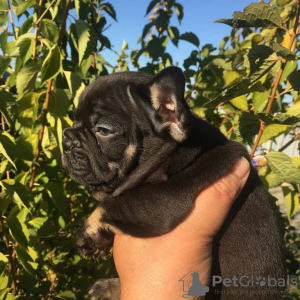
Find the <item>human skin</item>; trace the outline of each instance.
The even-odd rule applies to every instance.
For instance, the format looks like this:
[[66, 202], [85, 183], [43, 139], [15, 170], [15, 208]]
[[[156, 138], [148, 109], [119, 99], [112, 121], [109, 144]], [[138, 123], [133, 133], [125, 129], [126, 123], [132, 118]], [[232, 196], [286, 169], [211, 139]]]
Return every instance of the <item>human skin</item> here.
[[178, 280], [191, 271], [198, 271], [200, 279], [203, 285], [207, 286], [209, 282], [212, 259], [212, 240], [222, 225], [233, 203], [243, 188], [250, 173], [249, 163], [245, 158], [241, 158], [231, 169], [228, 174], [215, 182], [200, 193], [197, 198], [194, 206], [187, 218], [172, 231], [159, 237], [147, 238], [139, 238], [121, 234], [116, 234], [114, 240], [114, 260], [121, 284], [121, 300], [147, 300], [151, 299], [176, 300], [182, 299], [182, 284]]

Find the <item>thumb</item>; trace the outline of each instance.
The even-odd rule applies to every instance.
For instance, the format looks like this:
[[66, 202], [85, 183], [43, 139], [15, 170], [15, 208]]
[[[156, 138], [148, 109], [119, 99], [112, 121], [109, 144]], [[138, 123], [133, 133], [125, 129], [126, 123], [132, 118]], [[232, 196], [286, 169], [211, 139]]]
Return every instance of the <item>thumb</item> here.
[[202, 191], [195, 201], [195, 210], [201, 209], [199, 210], [206, 213], [199, 213], [201, 216], [201, 226], [208, 237], [213, 237], [219, 230], [225, 220], [230, 209], [234, 201], [242, 190], [246, 182], [250, 172], [250, 165], [246, 158], [243, 157], [236, 162], [231, 169], [228, 174], [227, 174]]

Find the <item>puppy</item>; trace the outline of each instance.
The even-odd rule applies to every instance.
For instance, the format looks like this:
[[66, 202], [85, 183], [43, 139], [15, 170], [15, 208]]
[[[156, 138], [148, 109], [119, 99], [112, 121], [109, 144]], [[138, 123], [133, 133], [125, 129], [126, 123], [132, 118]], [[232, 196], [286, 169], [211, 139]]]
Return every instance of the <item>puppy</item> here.
[[[176, 67], [168, 67], [153, 77], [144, 73], [132, 72], [118, 73], [100, 78], [87, 87], [81, 95], [78, 106], [74, 113], [74, 126], [64, 131], [63, 150], [63, 165], [77, 182], [92, 190], [94, 198], [102, 202], [91, 214], [77, 234], [77, 244], [82, 255], [92, 257], [96, 260], [109, 252], [112, 242], [114, 233], [118, 232], [140, 237], [149, 237], [158, 236], [169, 232], [181, 222], [189, 213], [198, 194], [206, 187], [227, 173], [235, 162], [242, 156], [250, 161], [247, 151], [243, 145], [226, 139], [220, 131], [192, 113], [184, 99], [185, 80], [182, 71]], [[212, 274], [228, 278], [247, 276], [280, 278], [284, 278], [285, 272], [282, 243], [274, 216], [268, 200], [268, 196], [255, 170], [251, 168], [250, 176], [243, 190], [233, 206], [224, 224], [214, 240]], [[280, 291], [283, 287], [253, 286], [227, 286], [221, 284], [211, 287], [205, 299], [281, 299]], [[98, 282], [90, 292], [90, 299], [119, 299], [118, 280]], [[214, 204], [218, 206], [218, 198]]]

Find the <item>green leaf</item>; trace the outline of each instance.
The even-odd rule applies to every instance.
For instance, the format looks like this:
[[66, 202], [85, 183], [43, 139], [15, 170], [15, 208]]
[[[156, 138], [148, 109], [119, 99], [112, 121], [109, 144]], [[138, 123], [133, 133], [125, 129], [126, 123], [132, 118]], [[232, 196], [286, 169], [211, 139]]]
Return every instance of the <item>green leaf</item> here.
[[296, 166], [293, 163], [292, 159], [287, 155], [283, 153], [279, 152], [272, 152], [264, 156], [268, 159], [268, 163], [271, 168], [281, 179], [290, 183], [294, 183], [299, 184], [300, 182], [300, 169]]
[[33, 125], [37, 116], [38, 109], [39, 103], [39, 98], [46, 92], [36, 93], [31, 92], [24, 95], [22, 97], [17, 103], [18, 105], [18, 120], [20, 124], [24, 127], [28, 128], [32, 128]]
[[62, 149], [63, 141], [63, 123], [64, 119], [62, 118], [57, 118], [56, 121], [56, 134], [58, 142], [59, 148], [61, 153], [63, 153], [63, 147]]
[[258, 171], [259, 174], [261, 178], [268, 188], [271, 188], [280, 186], [283, 182], [281, 178], [267, 166], [262, 166]]
[[17, 257], [22, 264], [24, 268], [27, 272], [35, 277], [37, 276], [38, 263], [35, 262], [29, 250], [25, 247], [21, 245], [17, 245], [15, 248], [17, 256]]
[[[297, 69], [298, 64], [297, 60], [290, 60], [292, 61], [287, 61], [286, 65], [283, 72], [280, 82], [281, 83], [282, 83], [287, 80], [287, 77], [293, 72]], [[288, 88], [287, 86], [286, 88]]]
[[16, 80], [16, 85], [19, 96], [21, 96], [25, 93], [34, 89], [38, 72], [40, 71], [40, 65], [34, 62], [30, 62], [30, 63], [23, 67], [18, 74]]
[[287, 78], [292, 87], [295, 91], [300, 91], [300, 70], [298, 70], [293, 72], [287, 77], [289, 78]]
[[55, 296], [60, 299], [68, 300], [71, 299], [69, 300], [77, 299], [75, 294], [71, 291], [70, 290], [66, 290], [66, 291], [61, 292]]
[[248, 103], [247, 99], [245, 95], [241, 95], [241, 96], [231, 99], [230, 102], [232, 104], [237, 108], [241, 110], [246, 111], [248, 110]]
[[40, 23], [40, 31], [43, 36], [54, 43], [55, 43], [58, 41], [59, 35], [59, 30], [56, 24], [52, 20], [48, 19], [42, 19]]
[[[247, 112], [243, 112], [239, 118], [239, 119], [234, 121], [239, 122], [239, 126], [235, 126], [235, 132], [243, 138], [243, 141], [245, 141], [249, 142], [256, 135], [259, 130], [260, 126], [260, 122], [258, 117], [252, 113]], [[239, 132], [236, 131], [238, 130]]]
[[160, 38], [153, 36], [151, 40], [149, 42], [147, 46], [147, 50], [149, 54], [149, 55], [154, 61], [158, 60], [160, 56], [164, 53], [165, 49], [164, 43], [167, 38], [166, 36], [163, 36]]
[[175, 7], [177, 16], [179, 22], [180, 24], [182, 20], [184, 15], [184, 8], [181, 4], [177, 3], [174, 4]]
[[233, 19], [221, 19], [214, 22], [224, 23], [231, 26], [236, 28], [251, 27], [282, 27], [282, 21], [279, 10], [275, 7], [271, 7], [269, 4], [261, 2], [263, 3], [253, 3], [246, 7], [243, 12], [236, 11], [233, 15]]
[[75, 7], [78, 19], [79, 18], [80, 20], [80, 4], [83, 3], [81, 0], [74, 0]]
[[46, 191], [57, 208], [62, 212], [64, 216], [69, 216], [70, 212], [70, 203], [67, 197], [66, 197], [64, 188], [63, 183], [48, 182], [45, 186]]
[[34, 34], [25, 34], [21, 36], [20, 36], [16, 42], [15, 46], [18, 47], [19, 47], [19, 54], [21, 59], [24, 64], [31, 58], [33, 50], [34, 44], [33, 40], [34, 38]]
[[75, 23], [76, 30], [78, 43], [79, 62], [79, 64], [81, 63], [86, 51], [88, 43], [90, 39], [90, 35], [88, 26], [87, 25], [84, 21], [80, 20], [76, 20]]
[[117, 21], [116, 14], [114, 7], [109, 3], [102, 3], [100, 6], [100, 10], [103, 10], [111, 17], [116, 21]]
[[141, 38], [144, 39], [147, 35], [147, 34], [151, 32], [151, 28], [154, 26], [152, 22], [151, 22], [147, 24], [146, 24], [143, 29], [142, 36]]
[[290, 60], [295, 60], [296, 58], [296, 57], [295, 53], [291, 51], [286, 48], [275, 42], [271, 42], [270, 44], [270, 48], [279, 56], [280, 56], [289, 61]]
[[7, 0], [0, 0], [0, 11], [8, 11], [9, 9], [8, 3]]
[[61, 71], [62, 71], [62, 59], [58, 45], [55, 45], [50, 51], [45, 59], [41, 69], [41, 79], [42, 83], [54, 77]]
[[252, 83], [256, 82], [257, 81], [271, 70], [278, 60], [278, 58], [275, 52], [270, 48], [266, 46], [262, 45], [258, 45], [249, 50], [249, 52], [247, 56], [249, 61], [250, 74], [250, 79]]
[[0, 138], [0, 152], [12, 165], [15, 169], [17, 169], [15, 164], [8, 153], [10, 153], [11, 149], [11, 148], [15, 146], [14, 142], [9, 138], [8, 137], [5, 133], [1, 131]]
[[9, 21], [8, 15], [7, 12], [0, 11], [0, 26], [1, 26], [7, 22], [8, 21]]
[[300, 103], [296, 102], [296, 103], [290, 106], [286, 111], [286, 113], [287, 115], [299, 117], [300, 115]]
[[12, 8], [16, 16], [18, 17], [23, 13], [29, 8], [35, 5], [36, 4], [36, 0], [30, 0], [26, 1], [22, 0], [13, 0], [12, 3]]
[[5, 50], [6, 48], [7, 43], [9, 34], [6, 30], [6, 32], [2, 32], [0, 35], [0, 47], [2, 50], [4, 54], [7, 51]]
[[180, 35], [179, 39], [181, 40], [185, 40], [185, 41], [189, 42], [194, 45], [198, 48], [199, 48], [200, 44], [200, 42], [198, 38], [194, 33], [190, 32], [187, 32], [185, 33], [181, 35]]
[[34, 218], [27, 223], [29, 224], [34, 227], [34, 228], [38, 230], [39, 229], [43, 226], [48, 219], [48, 217], [38, 217]]
[[269, 140], [273, 139], [277, 137], [283, 133], [288, 131], [291, 130], [292, 127], [288, 125], [278, 124], [270, 124], [272, 125], [268, 125], [263, 132], [263, 133], [259, 142], [259, 145]]
[[0, 277], [3, 274], [6, 269], [6, 267], [8, 263], [8, 259], [4, 254], [0, 252]]
[[8, 66], [9, 67], [11, 60], [11, 58], [10, 57], [0, 56], [0, 76], [4, 74], [7, 70]]
[[[8, 286], [9, 281], [9, 277], [8, 276], [4, 276], [0, 278], [1, 279], [0, 282], [0, 291], [5, 290]], [[6, 296], [5, 300], [8, 298]]]
[[80, 87], [83, 82], [81, 78], [79, 77], [77, 73], [68, 71], [64, 71], [64, 74], [66, 78], [69, 88], [74, 97], [77, 91]]
[[5, 194], [6, 198], [15, 203], [17, 208], [21, 211], [28, 211], [29, 203], [29, 198], [30, 192], [24, 185], [17, 181], [13, 179], [5, 179], [0, 182], [0, 184], [4, 191], [4, 196]]
[[170, 26], [169, 28], [168, 26], [167, 32], [168, 30], [168, 35], [170, 38], [172, 42], [176, 47], [178, 46], [179, 34], [180, 34], [178, 29], [176, 27], [172, 26]]
[[147, 8], [145, 16], [149, 14], [154, 7], [159, 3], [161, 2], [158, 0], [152, 0], [149, 4]]
[[252, 102], [255, 112], [263, 112], [265, 109], [267, 105], [268, 101], [268, 95], [265, 93], [258, 92], [254, 92], [252, 95]]
[[49, 10], [51, 14], [52, 18], [52, 20], [56, 20], [54, 19], [58, 16], [61, 16], [62, 14], [62, 9], [61, 11], [62, 5], [61, 6], [62, 0], [56, 0], [54, 4], [54, 5], [51, 6], [49, 2], [44, 5], [48, 8], [50, 5], [50, 9]]
[[294, 191], [293, 191], [288, 187], [283, 186], [282, 189], [284, 194], [285, 206], [289, 222], [291, 222], [291, 218], [297, 213], [299, 206], [299, 199], [298, 194]]
[[70, 103], [69, 96], [65, 90], [61, 89], [55, 89], [55, 90], [51, 92], [50, 97], [51, 101], [49, 103], [49, 112], [55, 116], [57, 117], [66, 115], [71, 102]]
[[19, 219], [18, 217], [14, 216], [9, 216], [7, 219], [7, 221], [11, 234], [16, 242], [21, 245], [25, 247], [27, 247], [29, 242], [29, 235], [30, 237], [29, 231], [25, 223], [20, 220]]
[[221, 68], [227, 71], [232, 71], [232, 66], [231, 68], [232, 62], [226, 62], [225, 59], [220, 58], [216, 58], [212, 60], [212, 63]]
[[215, 98], [204, 104], [204, 106], [212, 105], [217, 104], [221, 102], [226, 102], [236, 97], [253, 92], [258, 91], [264, 91], [264, 89], [261, 84], [260, 82], [257, 82], [253, 85], [252, 86], [249, 79], [243, 79], [242, 81], [229, 88], [228, 87], [225, 91]]
[[15, 114], [16, 102], [14, 96], [10, 93], [5, 90], [0, 90], [0, 112], [2, 113], [6, 120], [9, 126], [13, 126], [15, 119]]
[[297, 125], [300, 121], [300, 115], [298, 116], [293, 116], [288, 114], [282, 113], [273, 117], [274, 122], [287, 125]]
[[28, 17], [22, 24], [20, 28], [20, 33], [19, 37], [20, 37], [25, 34], [27, 34], [30, 29], [30, 28], [34, 27], [33, 18], [34, 17]]
[[224, 88], [232, 86], [237, 83], [240, 82], [243, 78], [242, 74], [240, 72], [236, 71], [224, 71], [223, 74], [224, 84]]

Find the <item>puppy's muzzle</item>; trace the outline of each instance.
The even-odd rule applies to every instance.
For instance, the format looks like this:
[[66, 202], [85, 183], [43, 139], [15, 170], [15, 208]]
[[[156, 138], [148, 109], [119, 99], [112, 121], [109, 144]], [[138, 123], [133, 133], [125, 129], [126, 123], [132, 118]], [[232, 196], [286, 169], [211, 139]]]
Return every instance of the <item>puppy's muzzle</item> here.
[[63, 147], [63, 151], [66, 153], [70, 151], [75, 148], [79, 148], [81, 147], [81, 143], [77, 136], [76, 129], [74, 128], [69, 128], [65, 129], [63, 134], [64, 138], [62, 143]]

